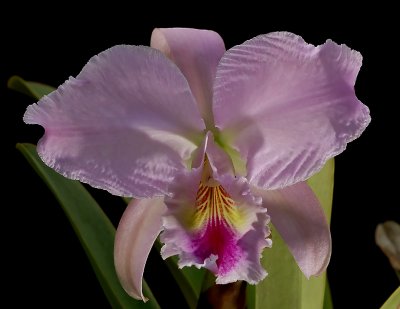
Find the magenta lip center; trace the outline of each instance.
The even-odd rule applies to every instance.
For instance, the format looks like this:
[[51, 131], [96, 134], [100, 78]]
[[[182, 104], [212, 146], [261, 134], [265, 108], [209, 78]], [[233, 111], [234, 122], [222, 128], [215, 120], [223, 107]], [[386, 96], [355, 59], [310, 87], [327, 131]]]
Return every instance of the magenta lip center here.
[[235, 211], [235, 203], [221, 185], [213, 186], [208, 186], [200, 183], [199, 189], [197, 193], [196, 205], [197, 209], [196, 215], [201, 215], [206, 213], [202, 223], [202, 228], [195, 233], [193, 243], [195, 248], [194, 255], [203, 261], [213, 255], [219, 256], [216, 262], [219, 275], [225, 274], [235, 266], [241, 255], [241, 251], [237, 244], [237, 237], [236, 233], [223, 214], [229, 211]]

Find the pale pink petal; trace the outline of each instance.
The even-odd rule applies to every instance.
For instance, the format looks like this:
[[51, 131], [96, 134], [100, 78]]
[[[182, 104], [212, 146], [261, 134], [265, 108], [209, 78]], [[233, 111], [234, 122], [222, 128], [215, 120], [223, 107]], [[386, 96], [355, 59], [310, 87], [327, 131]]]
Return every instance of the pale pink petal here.
[[122, 285], [126, 292], [131, 296], [136, 299], [146, 300], [142, 292], [142, 282], [145, 265], [150, 251], [156, 238], [162, 229], [162, 216], [166, 210], [163, 198], [152, 198], [154, 199], [131, 200], [121, 219], [116, 233], [114, 251], [114, 260], [117, 274]]
[[151, 47], [161, 50], [165, 54], [173, 61], [177, 64], [189, 82], [192, 92], [197, 100], [203, 118], [208, 126], [213, 125], [212, 109], [211, 105], [212, 99], [212, 88], [218, 63], [225, 51], [224, 43], [221, 37], [214, 31], [185, 28], [162, 28], [153, 30], [151, 41]]
[[259, 187], [273, 189], [284, 187], [306, 179], [319, 170], [327, 160], [343, 151], [347, 143], [358, 137], [370, 122], [369, 110], [355, 96], [354, 85], [362, 60], [361, 54], [343, 45], [338, 45], [331, 41], [317, 47], [305, 43], [301, 37], [285, 32], [278, 32], [259, 36], [229, 50], [225, 53], [218, 67], [214, 89], [214, 103], [213, 107], [216, 126], [222, 131], [220, 138], [241, 153], [243, 160], [247, 162], [247, 177], [252, 184]]
[[95, 187], [103, 188], [114, 194], [139, 197], [150, 197], [167, 193], [167, 186], [178, 170], [183, 168], [202, 139], [204, 126], [187, 82], [180, 70], [160, 52], [148, 47], [126, 46], [115, 46], [92, 58], [76, 78], [71, 78], [54, 92], [27, 108], [24, 118], [26, 123], [42, 125], [45, 129], [45, 134], [38, 144], [38, 152], [45, 163], [67, 177], [85, 182]]
[[252, 194], [246, 180], [242, 178], [236, 178], [227, 174], [221, 176], [213, 174], [212, 179], [208, 178], [204, 179], [204, 174], [209, 172], [200, 168], [183, 173], [174, 181], [171, 189], [175, 195], [164, 200], [169, 210], [164, 218], [164, 230], [161, 236], [161, 240], [165, 245], [162, 250], [162, 257], [166, 258], [173, 255], [179, 255], [179, 267], [190, 266], [205, 267], [214, 273], [217, 277], [216, 283], [223, 284], [243, 280], [255, 285], [267, 275], [260, 263], [261, 253], [264, 248], [271, 245], [271, 241], [265, 238], [270, 234], [267, 225], [269, 218], [264, 208], [260, 206], [261, 200]]
[[321, 207], [316, 197], [308, 185], [304, 181], [292, 186], [279, 190], [269, 190], [253, 189], [253, 192], [261, 196], [263, 200], [263, 206], [267, 208], [272, 223], [276, 228], [288, 246], [296, 261], [302, 271], [308, 279], [312, 275], [318, 275], [325, 271], [330, 259], [331, 251], [331, 239], [329, 227]]

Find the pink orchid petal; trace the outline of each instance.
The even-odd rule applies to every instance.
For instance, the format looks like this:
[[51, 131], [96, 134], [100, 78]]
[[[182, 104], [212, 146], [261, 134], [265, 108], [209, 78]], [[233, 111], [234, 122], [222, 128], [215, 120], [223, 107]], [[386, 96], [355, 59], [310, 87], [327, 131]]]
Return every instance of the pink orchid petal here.
[[142, 293], [142, 282], [145, 265], [150, 251], [154, 242], [162, 229], [162, 216], [167, 209], [162, 198], [152, 198], [154, 199], [131, 200], [121, 219], [116, 233], [114, 251], [114, 260], [117, 274], [122, 285], [126, 292], [135, 299], [147, 300]]
[[166, 28], [162, 29], [155, 29], [152, 34], [151, 41], [151, 47], [158, 49], [168, 56], [181, 70], [189, 82], [192, 92], [197, 100], [201, 114], [207, 125], [213, 124], [212, 109], [211, 105], [212, 99], [212, 88], [218, 63], [225, 51], [224, 43], [221, 37], [215, 32], [207, 30], [202, 30], [186, 28]]
[[67, 177], [85, 182], [95, 187], [105, 189], [114, 194], [139, 197], [150, 197], [166, 194], [167, 186], [179, 169], [184, 168], [184, 161], [190, 159], [191, 154], [201, 141], [204, 127], [186, 79], [176, 66], [161, 53], [151, 48], [131, 46], [115, 46], [92, 58], [76, 78], [71, 78], [54, 92], [28, 107], [24, 117], [25, 123], [42, 125], [45, 129], [45, 136], [39, 141], [38, 150], [39, 154], [45, 163]]
[[[164, 218], [164, 230], [160, 237], [165, 244], [162, 250], [162, 257], [166, 258], [173, 255], [179, 255], [179, 267], [192, 266], [209, 268], [217, 277], [216, 283], [224, 284], [242, 279], [254, 285], [267, 275], [260, 263], [261, 253], [265, 247], [271, 246], [271, 241], [265, 238], [270, 234], [267, 225], [269, 218], [264, 208], [260, 206], [261, 200], [252, 194], [246, 180], [242, 178], [236, 178], [227, 174], [221, 176], [214, 174], [215, 178], [210, 186], [203, 184], [203, 171], [202, 167], [190, 171], [186, 171], [176, 178], [172, 185], [173, 197], [168, 197], [164, 200], [169, 210]], [[218, 186], [214, 183], [218, 181]]]
[[325, 271], [330, 259], [331, 251], [331, 239], [329, 227], [323, 212], [322, 208], [313, 192], [305, 182], [302, 182], [283, 189], [277, 190], [267, 190], [253, 189], [254, 192], [262, 197], [263, 201], [263, 206], [266, 207], [271, 217], [271, 221], [281, 235], [305, 276], [308, 278], [312, 275], [318, 275]]
[[326, 161], [344, 150], [347, 143], [358, 137], [370, 122], [369, 110], [355, 97], [354, 84], [363, 59], [360, 54], [344, 45], [338, 45], [331, 41], [316, 47], [306, 43], [301, 37], [285, 32], [277, 32], [259, 36], [227, 51], [218, 66], [214, 91], [214, 103], [213, 107], [216, 126], [221, 129], [223, 139], [241, 153], [242, 157], [247, 163], [247, 177], [253, 185], [264, 188], [275, 189], [290, 185], [306, 179], [321, 169]]

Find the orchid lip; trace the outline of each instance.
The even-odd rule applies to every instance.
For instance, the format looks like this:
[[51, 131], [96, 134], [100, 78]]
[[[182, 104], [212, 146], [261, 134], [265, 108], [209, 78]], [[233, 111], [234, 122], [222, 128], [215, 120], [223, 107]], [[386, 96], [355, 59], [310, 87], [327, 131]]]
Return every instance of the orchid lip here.
[[[196, 169], [187, 171], [175, 180], [172, 188], [175, 192], [174, 196], [164, 199], [169, 210], [164, 217], [164, 230], [161, 236], [161, 241], [165, 244], [161, 252], [164, 259], [173, 255], [179, 255], [179, 267], [189, 266], [204, 267], [216, 275], [216, 283], [221, 284], [242, 280], [254, 283], [265, 277], [266, 273], [262, 268], [259, 260], [262, 249], [270, 246], [268, 223], [270, 218], [266, 213], [266, 209], [262, 207], [260, 199], [252, 194], [247, 182], [244, 177], [236, 177], [229, 172], [220, 174], [221, 169], [215, 169], [215, 165], [220, 159], [224, 158], [229, 160], [227, 154], [215, 144], [214, 139], [210, 137], [203, 147], [207, 150], [203, 158], [203, 163]], [[190, 189], [182, 190], [182, 182]]]
[[231, 228], [237, 227], [240, 220], [240, 213], [236, 207], [235, 202], [226, 191], [220, 183], [211, 177], [206, 183], [200, 182], [196, 198], [196, 209], [193, 222], [194, 227], [200, 227], [206, 225], [208, 229], [221, 224]]
[[196, 201], [195, 206], [196, 208], [193, 220], [193, 226], [195, 230], [205, 226], [211, 228], [221, 224], [227, 227], [233, 228], [238, 223], [240, 216], [238, 209], [236, 207], [235, 202], [220, 183], [212, 176], [213, 172], [206, 155], [204, 162], [202, 176], [196, 196]]

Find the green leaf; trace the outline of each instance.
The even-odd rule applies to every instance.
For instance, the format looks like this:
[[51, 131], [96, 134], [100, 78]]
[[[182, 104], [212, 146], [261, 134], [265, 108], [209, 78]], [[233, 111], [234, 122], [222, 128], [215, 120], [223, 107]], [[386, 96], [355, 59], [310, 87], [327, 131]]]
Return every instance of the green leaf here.
[[328, 280], [326, 280], [325, 287], [325, 292], [324, 296], [323, 309], [333, 309], [333, 306], [331, 294]]
[[329, 223], [331, 218], [332, 205], [334, 184], [334, 159], [330, 159], [325, 165], [321, 171], [309, 179], [307, 182], [312, 189], [316, 195], [322, 206], [326, 217]]
[[[319, 309], [323, 307], [325, 290], [326, 274], [317, 277], [313, 277], [307, 280], [300, 270], [285, 243], [273, 225], [271, 225], [271, 230], [273, 237], [273, 245], [271, 249], [265, 249], [262, 260], [262, 264], [269, 273], [266, 279], [255, 286], [249, 286], [247, 293], [247, 303], [249, 309], [267, 309], [272, 308], [289, 309]], [[329, 221], [330, 219], [332, 204], [334, 175], [334, 163], [331, 159], [321, 171], [310, 179], [308, 183], [318, 198]]]
[[27, 160], [47, 185], [60, 203], [83, 247], [106, 296], [113, 308], [160, 308], [146, 283], [144, 281], [144, 293], [150, 300], [146, 303], [135, 300], [126, 294], [119, 282], [115, 271], [113, 259], [113, 252], [115, 229], [111, 222], [96, 202], [83, 186], [77, 181], [67, 179], [43, 164], [36, 151], [36, 147], [31, 144], [17, 144], [17, 148], [20, 150]]
[[181, 290], [189, 306], [189, 308], [193, 309], [197, 308], [197, 305], [206, 272], [204, 268], [200, 269], [195, 268], [194, 266], [190, 267], [186, 267], [179, 269], [177, 265], [179, 259], [175, 256], [166, 260], [166, 264]]
[[12, 76], [8, 81], [7, 85], [11, 89], [22, 93], [32, 97], [36, 99], [40, 99], [42, 96], [46, 95], [55, 90], [55, 88], [47, 85], [35, 82], [29, 81], [27, 81], [18, 76]]
[[[185, 267], [181, 269], [178, 268], [178, 256], [173, 256], [165, 260], [167, 267], [177, 283], [190, 309], [196, 309], [198, 301], [201, 291], [206, 272], [204, 268], [200, 269], [193, 267]], [[162, 244], [157, 240], [155, 243], [155, 248], [159, 251], [161, 250]]]
[[385, 303], [383, 305], [381, 308], [382, 309], [398, 309], [400, 306], [400, 287], [398, 287]]
[[[324, 212], [329, 224], [331, 219], [332, 206], [334, 183], [334, 159], [329, 160], [321, 171], [307, 181], [309, 185], [313, 190], [317, 197], [324, 211]], [[308, 280], [305, 276], [301, 275], [302, 281], [302, 307], [300, 308], [318, 309], [322, 307], [324, 302], [326, 280], [326, 273], [325, 273], [318, 277], [312, 277]]]

